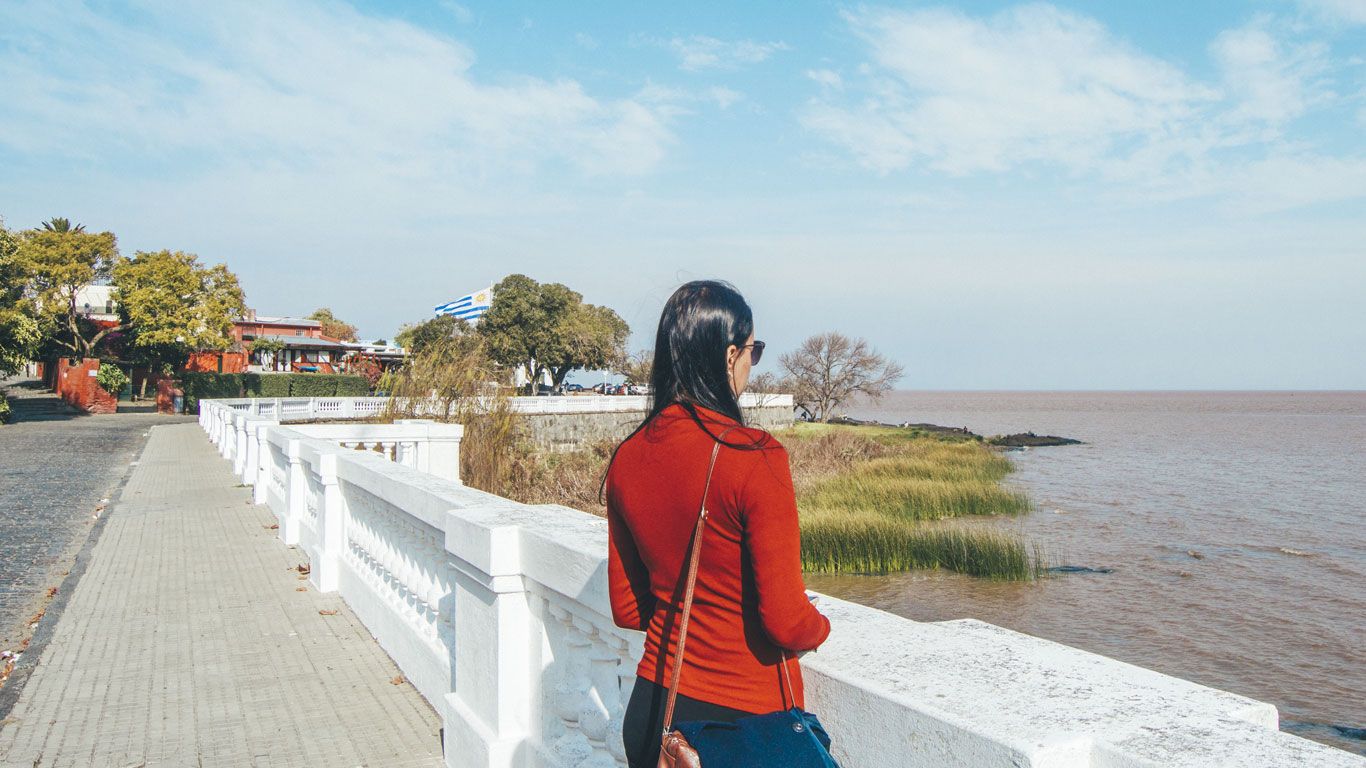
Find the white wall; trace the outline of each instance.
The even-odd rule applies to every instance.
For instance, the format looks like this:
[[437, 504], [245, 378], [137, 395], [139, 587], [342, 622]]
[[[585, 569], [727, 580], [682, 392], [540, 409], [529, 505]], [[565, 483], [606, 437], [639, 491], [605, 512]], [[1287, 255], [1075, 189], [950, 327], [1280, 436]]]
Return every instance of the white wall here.
[[[615, 628], [610, 619], [606, 580], [606, 525], [603, 519], [561, 506], [520, 504], [248, 414], [240, 401], [204, 401], [200, 421], [228, 458], [235, 460], [281, 520], [281, 537], [309, 553], [315, 585], [338, 591], [443, 718], [448, 766], [624, 766], [619, 727], [642, 643], [641, 634]], [[1274, 706], [977, 621], [918, 623], [854, 603], [821, 597], [834, 629], [825, 647], [803, 659], [809, 709], [818, 713], [835, 740], [834, 754], [844, 768], [907, 766], [982, 768], [1076, 768], [1364, 766], [1363, 758], [1280, 732]]]

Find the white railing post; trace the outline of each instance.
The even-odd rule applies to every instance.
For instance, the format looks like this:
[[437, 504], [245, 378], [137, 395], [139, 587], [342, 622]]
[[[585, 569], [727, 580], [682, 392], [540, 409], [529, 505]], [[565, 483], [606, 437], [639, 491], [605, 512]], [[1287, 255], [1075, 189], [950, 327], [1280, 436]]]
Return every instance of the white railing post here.
[[[475, 527], [464, 531], [461, 525], [448, 525], [446, 533], [446, 548], [454, 557], [454, 649], [480, 649], [480, 653], [453, 652], [451, 675], [456, 689], [445, 696], [444, 739], [447, 765], [486, 768], [512, 768], [523, 764], [520, 752], [531, 727], [532, 697], [534, 669], [532, 622], [520, 566], [519, 535], [517, 526]], [[474, 563], [487, 564], [488, 573]]]
[[323, 492], [318, 517], [319, 557], [311, 565], [311, 579], [320, 592], [332, 592], [337, 590], [342, 553], [345, 546], [343, 512], [343, 500], [338, 482], [336, 454], [324, 453], [318, 456], [318, 472], [323, 488]]
[[268, 436], [269, 425], [260, 425], [256, 433], [256, 454], [257, 458], [253, 483], [253, 504], [266, 504], [271, 475], [271, 460]]
[[305, 496], [308, 492], [306, 473], [307, 469], [300, 454], [300, 440], [291, 439], [286, 442], [286, 455], [288, 462], [288, 473], [286, 481], [286, 512], [284, 521], [280, 529], [280, 537], [286, 545], [293, 546], [299, 544], [301, 520], [304, 514]]
[[248, 417], [244, 422], [246, 449], [243, 454], [239, 476], [243, 484], [254, 485], [256, 481], [256, 474], [260, 463], [259, 448], [259, 438], [257, 432], [261, 423], [256, 419]]
[[234, 474], [241, 477], [246, 461], [249, 441], [247, 432], [249, 416], [239, 411], [235, 416], [236, 438], [233, 456], [233, 462]]

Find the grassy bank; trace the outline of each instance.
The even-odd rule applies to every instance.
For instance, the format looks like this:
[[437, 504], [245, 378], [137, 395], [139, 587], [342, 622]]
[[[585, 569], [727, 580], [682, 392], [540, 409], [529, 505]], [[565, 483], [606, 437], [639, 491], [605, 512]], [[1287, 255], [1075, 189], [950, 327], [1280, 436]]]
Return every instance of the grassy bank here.
[[[952, 523], [955, 518], [1025, 514], [1031, 507], [1028, 497], [1001, 484], [1011, 469], [1010, 461], [975, 438], [882, 427], [799, 424], [778, 434], [791, 456], [800, 517], [803, 567], [812, 572], [881, 573], [940, 568], [986, 578], [1022, 580], [1036, 578], [1044, 565], [1037, 549], [1016, 534]], [[539, 452], [515, 437], [518, 428], [484, 415], [469, 422], [481, 426], [483, 419], [498, 423], [499, 429], [477, 429], [491, 439], [481, 442], [499, 449], [462, 452], [462, 471], [469, 484], [524, 503], [556, 503], [602, 515], [606, 513], [598, 498], [599, 485], [614, 446], [605, 442], [569, 452]]]
[[982, 577], [1016, 580], [1036, 579], [1044, 566], [1038, 549], [1020, 536], [992, 529], [937, 523], [951, 518], [1024, 514], [1032, 508], [1027, 496], [1000, 484], [1012, 468], [1007, 459], [975, 439], [890, 427], [800, 424], [778, 435], [791, 453], [801, 521], [803, 566], [811, 572], [884, 573], [919, 568], [943, 568]]

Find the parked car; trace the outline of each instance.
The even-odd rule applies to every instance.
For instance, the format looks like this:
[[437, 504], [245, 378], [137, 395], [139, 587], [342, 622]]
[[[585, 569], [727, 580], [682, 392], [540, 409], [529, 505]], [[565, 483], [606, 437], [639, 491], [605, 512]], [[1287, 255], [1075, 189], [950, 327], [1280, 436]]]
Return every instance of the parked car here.
[[585, 388], [580, 384], [575, 383], [572, 383], [564, 385], [564, 392], [569, 393], [575, 393], [584, 391]]

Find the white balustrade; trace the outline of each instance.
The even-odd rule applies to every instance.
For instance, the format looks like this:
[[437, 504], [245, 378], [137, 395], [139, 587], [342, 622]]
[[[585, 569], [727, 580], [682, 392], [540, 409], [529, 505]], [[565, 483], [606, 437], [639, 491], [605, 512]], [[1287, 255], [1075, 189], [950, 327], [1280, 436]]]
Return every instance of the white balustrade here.
[[[337, 590], [443, 720], [447, 766], [610, 768], [626, 764], [621, 738], [622, 715], [633, 685], [642, 635], [615, 627], [610, 617], [606, 582], [606, 524], [603, 519], [557, 505], [525, 506], [423, 471], [405, 458], [398, 461], [344, 445], [389, 445], [392, 458], [418, 453], [403, 442], [374, 434], [339, 438], [332, 428], [382, 425], [290, 425], [214, 401], [202, 401], [201, 424], [215, 443], [235, 445], [239, 434], [256, 437], [255, 453], [244, 443], [244, 454], [257, 457], [248, 481], [266, 489], [257, 495], [280, 519], [284, 543], [296, 544], [309, 556], [314, 583], [323, 591]], [[1269, 768], [1366, 766], [1366, 760], [1277, 730], [1274, 706], [970, 619], [922, 624], [857, 604], [822, 596], [821, 605], [834, 631], [820, 651], [802, 659], [809, 709], [818, 713], [835, 740], [834, 754], [844, 768], [939, 766], [964, 768], [1150, 768], [1154, 766], [1264, 766]], [[257, 412], [288, 415], [293, 407], [317, 419], [316, 413], [363, 413], [337, 399], [318, 407], [282, 399]]]

